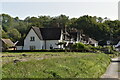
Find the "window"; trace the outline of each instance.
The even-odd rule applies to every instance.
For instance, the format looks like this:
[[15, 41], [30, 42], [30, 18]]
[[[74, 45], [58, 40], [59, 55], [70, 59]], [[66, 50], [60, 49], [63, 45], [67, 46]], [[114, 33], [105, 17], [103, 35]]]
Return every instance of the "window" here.
[[30, 46], [30, 50], [35, 50], [37, 48], [34, 46]]
[[30, 37], [30, 41], [35, 41], [35, 37]]
[[53, 49], [53, 47], [54, 46], [50, 45], [50, 49]]

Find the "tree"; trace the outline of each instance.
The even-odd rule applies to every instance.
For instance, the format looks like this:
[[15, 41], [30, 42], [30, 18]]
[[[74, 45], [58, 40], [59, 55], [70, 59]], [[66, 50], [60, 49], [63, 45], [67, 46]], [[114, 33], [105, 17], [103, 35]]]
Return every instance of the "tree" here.
[[90, 37], [94, 37], [94, 32], [96, 32], [96, 29], [97, 23], [95, 19], [96, 18], [94, 18], [90, 16], [87, 15], [83, 16], [77, 19], [75, 23], [74, 21], [74, 24], [71, 25], [76, 25], [73, 27], [79, 30], [83, 30], [84, 34], [86, 34], [90, 36]]
[[2, 38], [8, 38], [8, 37], [7, 33], [3, 30], [2, 31]]
[[2, 29], [3, 27], [4, 31], [8, 31], [6, 30], [10, 27], [12, 27], [13, 19], [12, 17], [7, 14], [2, 14]]
[[[22, 38], [23, 39], [25, 37], [26, 33], [29, 29], [29, 28], [33, 26], [40, 27], [59, 27], [63, 29], [63, 32], [70, 31], [74, 29], [75, 30], [79, 31], [84, 34], [88, 35], [90, 37], [96, 39], [94, 40], [102, 41], [106, 41], [110, 39], [110, 36], [114, 42], [116, 42], [120, 40], [120, 21], [116, 20], [112, 21], [106, 17], [103, 19], [102, 17], [92, 16], [94, 17], [86, 15], [85, 15], [78, 18], [73, 18], [69, 19], [69, 16], [64, 15], [62, 14], [58, 16], [54, 17], [46, 16], [30, 17], [29, 16], [24, 19], [25, 20], [20, 20], [19, 17], [16, 17], [14, 18], [7, 14], [2, 14], [2, 16], [0, 16], [0, 22], [2, 22], [2, 30], [3, 28], [2, 35], [3, 33], [2, 37], [5, 38], [11, 38], [15, 41], [20, 39], [18, 38]], [[14, 33], [16, 34], [13, 34]], [[16, 36], [17, 35], [19, 36]]]
[[118, 42], [120, 39], [120, 21], [116, 20], [114, 21], [108, 20], [103, 23], [107, 25], [108, 25], [110, 29], [109, 33], [111, 36], [113, 43], [113, 44], [117, 44], [115, 43]]
[[42, 28], [43, 27], [51, 27], [50, 24], [50, 23], [52, 19], [50, 16], [38, 16], [39, 22]]
[[102, 23], [103, 22], [103, 18], [99, 17], [97, 19], [99, 23]]
[[64, 30], [69, 20], [69, 17], [61, 14], [61, 15], [54, 18], [52, 18], [51, 25], [50, 26], [56, 27], [60, 27]]
[[7, 31], [8, 36], [11, 40], [15, 42], [16, 41], [20, 39], [21, 37], [21, 35], [18, 30], [14, 28], [10, 28], [8, 32]]

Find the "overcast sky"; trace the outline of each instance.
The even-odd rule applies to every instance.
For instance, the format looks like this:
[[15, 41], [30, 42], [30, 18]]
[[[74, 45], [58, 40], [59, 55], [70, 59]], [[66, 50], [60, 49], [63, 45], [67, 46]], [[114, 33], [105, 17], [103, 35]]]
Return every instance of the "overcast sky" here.
[[0, 4], [1, 8], [0, 6], [0, 12], [2, 13], [6, 13], [12, 16], [12, 17], [16, 17], [17, 16], [21, 19], [23, 19], [28, 16], [38, 16], [43, 15], [56, 16], [60, 16], [58, 15], [63, 14], [69, 16], [70, 18], [75, 17], [79, 17], [84, 15], [88, 15], [93, 16], [104, 17], [102, 18], [106, 17], [111, 18], [109, 19], [114, 20], [118, 19], [118, 1], [120, 0], [90, 0], [92, 1], [88, 0], [68, 0], [70, 1], [66, 0], [67, 1], [61, 0], [34, 0], [34, 3], [33, 0], [19, 0], [21, 1], [17, 0], [1, 0]]

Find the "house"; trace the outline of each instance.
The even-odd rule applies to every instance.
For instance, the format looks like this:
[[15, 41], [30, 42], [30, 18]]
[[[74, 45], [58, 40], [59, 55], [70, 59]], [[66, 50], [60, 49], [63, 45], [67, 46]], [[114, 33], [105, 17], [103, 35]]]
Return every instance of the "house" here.
[[95, 47], [99, 46], [98, 45], [98, 41], [95, 40], [84, 34], [82, 34], [82, 32], [75, 29], [73, 30], [72, 30], [65, 34], [63, 35], [66, 35], [64, 41], [65, 43], [66, 41], [68, 45], [65, 46], [69, 46], [69, 45], [81, 42], [85, 44], [89, 44]]
[[48, 49], [63, 48], [63, 45], [62, 47], [59, 45], [57, 45], [60, 41], [61, 43], [63, 39], [62, 30], [61, 28], [45, 28], [31, 27], [29, 31], [23, 41], [23, 43], [19, 42], [16, 44], [17, 50], [33, 50]]
[[2, 50], [15, 50], [16, 48], [13, 42], [9, 39], [1, 39], [2, 44], [2, 48], [1, 46]]
[[120, 51], [120, 41], [116, 44], [118, 45], [115, 45], [116, 51]]
[[86, 34], [81, 34], [81, 42], [85, 44], [89, 44], [89, 36], [85, 35]]
[[115, 50], [120, 52], [120, 45], [114, 48], [116, 48], [117, 49]]
[[80, 42], [81, 40], [81, 33], [78, 31], [71, 31], [70, 33], [69, 31], [70, 39], [70, 40], [76, 43]]
[[75, 29], [72, 29], [74, 30], [70, 30], [68, 33], [67, 31], [64, 33], [63, 34], [64, 38], [63, 36], [63, 41], [66, 42], [66, 47], [68, 47], [72, 45], [73, 44], [81, 42], [81, 35], [80, 31], [79, 31]]
[[98, 45], [98, 41], [95, 40], [91, 38], [89, 38], [89, 44], [95, 47], [99, 46]]
[[70, 44], [78, 43], [79, 42], [84, 42], [82, 43], [87, 44], [91, 43], [90, 44], [95, 46], [96, 47], [98, 43], [97, 42], [97, 41], [93, 39], [88, 37], [88, 36], [81, 34], [80, 31], [73, 30], [68, 32], [66, 31], [64, 31], [60, 28], [45, 28], [31, 27], [26, 36], [24, 39], [24, 40], [18, 42], [16, 45], [17, 50], [33, 50], [48, 49], [60, 49], [60, 48], [64, 49], [66, 47]]

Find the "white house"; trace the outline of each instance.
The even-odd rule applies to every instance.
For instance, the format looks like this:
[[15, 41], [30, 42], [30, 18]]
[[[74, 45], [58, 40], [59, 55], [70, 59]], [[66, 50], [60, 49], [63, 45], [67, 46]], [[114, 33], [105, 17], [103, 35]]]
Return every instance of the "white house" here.
[[61, 28], [45, 28], [31, 27], [31, 28], [28, 33], [24, 39], [23, 44], [21, 42], [21, 45], [18, 41], [18, 44], [16, 46], [17, 50], [34, 50], [47, 49], [62, 48], [63, 48], [63, 46], [61, 47], [60, 45], [56, 45], [60, 42], [62, 42], [63, 38], [62, 40], [63, 37]]
[[116, 51], [120, 51], [120, 40], [116, 46], [115, 44]]
[[[72, 44], [80, 42], [83, 42], [85, 44], [90, 44], [96, 47], [98, 46], [98, 42], [95, 40], [91, 38], [81, 35], [82, 34], [78, 31], [70, 31], [69, 33], [66, 31], [64, 31], [60, 28], [45, 28], [31, 27], [29, 31], [23, 41], [19, 41], [16, 45], [17, 50], [35, 50], [46, 49], [50, 49], [63, 48], [66, 46], [67, 46], [72, 43]], [[67, 44], [64, 46], [65, 45], [60, 45], [61, 42], [65, 42]]]
[[97, 47], [98, 45], [98, 41], [95, 40], [91, 38], [89, 38], [89, 44], [94, 45], [92, 46]]

